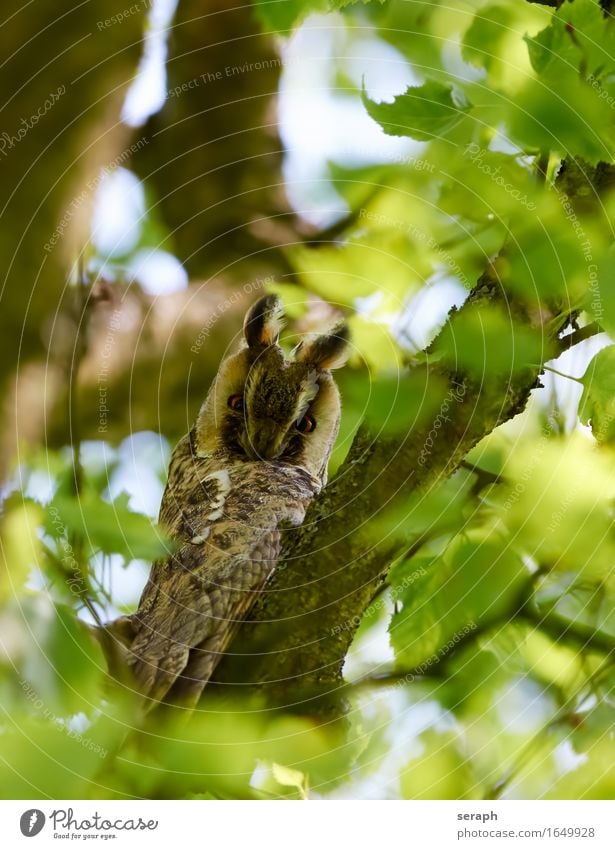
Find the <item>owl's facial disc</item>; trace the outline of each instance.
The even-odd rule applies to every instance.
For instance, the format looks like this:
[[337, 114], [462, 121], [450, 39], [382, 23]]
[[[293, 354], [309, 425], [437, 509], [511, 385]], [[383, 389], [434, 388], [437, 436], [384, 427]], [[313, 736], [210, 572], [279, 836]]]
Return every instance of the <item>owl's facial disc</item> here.
[[234, 460], [280, 462], [303, 468], [323, 485], [326, 481], [328, 460], [339, 428], [340, 397], [330, 371], [342, 366], [349, 354], [348, 327], [342, 322], [321, 333], [305, 336], [287, 359], [278, 343], [283, 318], [280, 301], [274, 295], [267, 295], [253, 303], [244, 320], [244, 344], [240, 350], [224, 360], [199, 414], [196, 429], [197, 451], [200, 457], [223, 451]]
[[286, 361], [280, 347], [271, 346], [260, 352], [254, 361], [250, 364], [240, 400], [232, 395], [228, 402], [229, 408], [240, 415], [243, 426], [238, 435], [238, 441], [246, 456], [253, 460], [293, 459], [297, 457], [304, 441], [316, 428], [316, 417], [309, 409], [317, 397], [320, 387], [318, 373], [305, 364]]

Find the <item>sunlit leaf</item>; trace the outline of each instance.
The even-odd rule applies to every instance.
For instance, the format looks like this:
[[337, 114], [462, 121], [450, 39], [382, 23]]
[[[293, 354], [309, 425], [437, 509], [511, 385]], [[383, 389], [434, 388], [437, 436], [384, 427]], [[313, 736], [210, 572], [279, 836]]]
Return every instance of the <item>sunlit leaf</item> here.
[[301, 771], [290, 768], [277, 763], [272, 763], [271, 768], [273, 776], [278, 783], [286, 787], [291, 787], [296, 789], [302, 798], [307, 798], [308, 787], [307, 778]]
[[[446, 398], [446, 386], [442, 380], [425, 372], [417, 370], [409, 372], [405, 369], [394, 375], [383, 374], [374, 378], [364, 373], [360, 375], [356, 374], [343, 382], [343, 396], [345, 408], [357, 411], [374, 436], [386, 436], [406, 434], [424, 424], [436, 415]], [[454, 402], [451, 396], [446, 404], [446, 409], [442, 412], [443, 417]]]
[[600, 443], [611, 443], [615, 437], [615, 344], [602, 350], [595, 355], [589, 364], [582, 380], [584, 388], [579, 404], [579, 419], [585, 424], [590, 424], [596, 440]]
[[463, 753], [460, 739], [454, 734], [449, 732], [441, 733], [431, 730], [424, 733], [420, 738], [422, 753], [417, 757], [411, 760], [400, 774], [401, 793], [405, 799], [481, 799], [481, 785], [477, 785], [470, 761]]
[[455, 128], [471, 109], [471, 105], [460, 90], [435, 82], [430, 81], [419, 87], [409, 87], [404, 94], [397, 96], [392, 103], [377, 103], [371, 100], [364, 91], [362, 96], [363, 102], [370, 116], [381, 125], [386, 134], [400, 136], [408, 136], [419, 141], [430, 141], [435, 138], [442, 137]]
[[42, 549], [37, 533], [37, 529], [42, 516], [42, 509], [32, 502], [26, 502], [21, 506], [16, 506], [8, 510], [2, 518], [2, 546], [0, 550], [0, 602], [5, 602], [20, 593], [31, 569], [40, 565]]
[[502, 310], [491, 306], [484, 306], [471, 312], [467, 312], [457, 317], [455, 321], [448, 324], [438, 338], [433, 352], [456, 370], [467, 370], [477, 378], [485, 379], [498, 374], [511, 374], [549, 358], [549, 343], [541, 337], [540, 333], [532, 330]]
[[403, 601], [403, 609], [393, 617], [390, 628], [392, 644], [398, 659], [406, 667], [413, 667], [419, 674], [429, 674], [432, 667], [436, 666], [461, 642], [465, 641], [481, 624], [497, 622], [500, 618], [514, 615], [519, 591], [527, 577], [526, 569], [518, 555], [507, 543], [506, 539], [495, 536], [474, 540], [459, 536], [442, 556], [435, 558], [429, 563], [421, 562], [427, 575], [418, 577], [399, 598]]
[[46, 519], [49, 533], [57, 534], [58, 528], [64, 528], [62, 535], [77, 534], [95, 550], [99, 549], [104, 553], [118, 553], [124, 555], [128, 560], [135, 559], [151, 560], [168, 552], [169, 543], [162, 531], [154, 527], [148, 517], [130, 510], [128, 506], [129, 496], [125, 493], [119, 496], [111, 503], [105, 501], [89, 490], [80, 497], [56, 496], [50, 508], [58, 518], [58, 522], [54, 522], [50, 516]]
[[574, 571], [585, 579], [611, 580], [615, 551], [611, 503], [615, 493], [615, 470], [613, 458], [601, 455], [598, 449], [583, 436], [575, 434], [564, 440], [553, 440], [544, 435], [540, 438], [522, 441], [507, 458], [503, 472], [505, 483], [492, 490], [491, 498], [503, 525], [514, 534], [528, 554], [543, 566], [561, 571]]
[[287, 34], [287, 31], [298, 25], [304, 18], [313, 13], [321, 13], [344, 8], [358, 3], [381, 2], [385, 0], [253, 0], [257, 16], [266, 27], [274, 31]]

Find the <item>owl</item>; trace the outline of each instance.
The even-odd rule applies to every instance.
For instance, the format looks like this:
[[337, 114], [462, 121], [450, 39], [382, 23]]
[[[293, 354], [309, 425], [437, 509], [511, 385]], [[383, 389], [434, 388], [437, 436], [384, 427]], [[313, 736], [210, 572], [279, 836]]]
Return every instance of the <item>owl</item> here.
[[327, 482], [327, 463], [339, 429], [340, 397], [330, 371], [344, 364], [348, 349], [348, 327], [342, 322], [324, 333], [304, 338], [287, 359], [277, 340], [283, 323], [280, 301], [270, 294], [256, 302], [245, 315], [241, 348], [223, 360], [191, 431], [181, 440], [173, 452], [160, 512], [160, 523], [176, 544], [172, 553], [154, 563], [137, 611], [121, 623], [122, 634], [129, 634], [127, 658], [133, 682], [147, 709], [162, 701], [194, 708], [241, 621], [245, 618], [275, 569], [283, 526], [299, 526], [311, 500]]

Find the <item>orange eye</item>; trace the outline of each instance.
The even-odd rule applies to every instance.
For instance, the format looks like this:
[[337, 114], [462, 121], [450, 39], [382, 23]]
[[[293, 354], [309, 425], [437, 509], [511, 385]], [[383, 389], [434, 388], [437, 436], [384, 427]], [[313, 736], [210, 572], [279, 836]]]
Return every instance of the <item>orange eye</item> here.
[[301, 420], [296, 423], [296, 427], [298, 431], [305, 434], [309, 433], [315, 430], [316, 426], [316, 420], [308, 413], [306, 413]]
[[230, 409], [238, 412], [242, 412], [244, 408], [244, 402], [243, 395], [239, 394], [229, 396], [227, 403]]

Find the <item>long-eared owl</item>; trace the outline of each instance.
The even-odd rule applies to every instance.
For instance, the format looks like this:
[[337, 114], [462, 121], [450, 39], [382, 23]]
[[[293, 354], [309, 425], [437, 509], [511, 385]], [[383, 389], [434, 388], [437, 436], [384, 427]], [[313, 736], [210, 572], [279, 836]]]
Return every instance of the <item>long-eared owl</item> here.
[[270, 578], [279, 555], [281, 526], [301, 524], [308, 504], [326, 483], [328, 460], [338, 431], [341, 399], [329, 370], [343, 365], [348, 351], [348, 328], [342, 323], [319, 335], [304, 338], [287, 359], [278, 343], [283, 315], [278, 298], [268, 295], [255, 302], [245, 317], [243, 342], [240, 350], [223, 360], [192, 429], [179, 443], [172, 454], [159, 522], [176, 542], [176, 550], [154, 564], [136, 612], [129, 619], [128, 661], [136, 687], [150, 707], [161, 700], [194, 707], [235, 631]]

